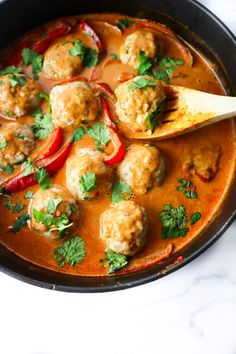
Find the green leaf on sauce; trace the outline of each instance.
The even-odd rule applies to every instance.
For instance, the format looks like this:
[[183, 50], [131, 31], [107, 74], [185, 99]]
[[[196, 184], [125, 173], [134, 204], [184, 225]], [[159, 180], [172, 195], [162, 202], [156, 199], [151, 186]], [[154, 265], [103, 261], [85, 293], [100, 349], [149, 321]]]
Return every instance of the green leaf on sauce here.
[[193, 190], [188, 189], [191, 187], [192, 187], [192, 183], [182, 178], [179, 178], [178, 181], [180, 184], [181, 185], [177, 187], [177, 191], [182, 192], [185, 197], [189, 199], [193, 199], [198, 198], [198, 194]]
[[4, 205], [8, 208], [11, 213], [15, 213], [14, 212], [18, 213], [22, 211], [25, 207], [19, 200], [16, 204], [14, 204], [10, 201], [6, 201], [8, 202], [4, 202]]
[[73, 47], [69, 52], [70, 55], [73, 56], [80, 56], [80, 57], [82, 61], [82, 65], [91, 68], [97, 65], [99, 59], [98, 54], [98, 52], [94, 49], [85, 47], [82, 41], [78, 39], [74, 42]]
[[23, 227], [27, 226], [28, 221], [31, 219], [31, 218], [28, 213], [24, 213], [17, 218], [16, 219], [13, 225], [12, 230], [15, 233], [19, 232]]
[[154, 78], [158, 80], [160, 80], [166, 83], [169, 83], [169, 76], [166, 70], [161, 68], [159, 68], [155, 70], [152, 73]]
[[71, 140], [72, 142], [81, 141], [85, 134], [85, 129], [82, 127], [80, 127], [76, 129], [75, 130], [72, 135], [72, 139]]
[[138, 55], [138, 67], [137, 65], [136, 70], [138, 74], [139, 75], [143, 75], [148, 74], [148, 72], [152, 67], [152, 62], [148, 57], [143, 51], [140, 51]]
[[60, 267], [64, 266], [66, 261], [69, 265], [73, 266], [77, 264], [81, 263], [85, 256], [86, 255], [85, 244], [82, 238], [78, 236], [76, 236], [72, 238], [66, 241], [65, 241], [63, 245], [56, 248], [54, 253], [54, 257]]
[[7, 146], [7, 142], [5, 138], [3, 138], [0, 143], [0, 148], [1, 150], [6, 148]]
[[163, 239], [170, 238], [176, 238], [181, 236], [182, 237], [186, 236], [189, 230], [186, 226], [188, 219], [186, 215], [186, 209], [185, 207], [181, 205], [176, 208], [175, 208], [170, 204], [166, 204], [165, 206], [164, 204], [164, 209], [160, 212], [160, 216], [162, 225], [162, 237]]
[[14, 166], [13, 165], [10, 165], [6, 166], [0, 166], [1, 169], [8, 174], [12, 174], [14, 171]]
[[149, 86], [156, 86], [157, 84], [158, 83], [154, 81], [145, 77], [138, 77], [134, 79], [133, 79], [132, 83], [128, 86], [128, 91], [133, 91], [139, 89], [143, 89]]
[[131, 195], [132, 191], [130, 186], [124, 182], [122, 181], [117, 181], [114, 185], [112, 189], [112, 203], [114, 204], [120, 202], [120, 201], [125, 199]]
[[68, 234], [68, 228], [72, 226], [74, 224], [69, 222], [68, 216], [64, 213], [60, 216], [58, 217], [54, 217], [53, 215], [46, 213], [44, 213], [35, 209], [33, 209], [33, 217], [35, 218], [36, 222], [49, 226], [55, 226], [55, 227], [50, 229], [50, 232], [57, 231], [60, 237]]
[[128, 19], [128, 18], [125, 18], [118, 20], [117, 24], [118, 28], [120, 28], [122, 30], [124, 26], [126, 28], [130, 26], [130, 25], [134, 25], [137, 23], [134, 21]]
[[111, 58], [114, 60], [119, 60], [120, 59], [119, 55], [115, 54], [111, 54]]
[[100, 259], [100, 261], [101, 265], [105, 268], [109, 268], [109, 274], [113, 273], [117, 271], [122, 268], [128, 264], [128, 257], [124, 255], [120, 254], [117, 253], [111, 250], [109, 250], [105, 253], [106, 257], [104, 259]]
[[33, 172], [35, 168], [35, 166], [30, 157], [29, 156], [26, 160], [24, 171], [23, 175], [26, 176], [30, 175], [32, 172], [33, 174]]
[[32, 114], [35, 118], [35, 122], [32, 125], [33, 134], [41, 140], [45, 139], [53, 130], [54, 128], [54, 124], [53, 124], [51, 115], [46, 113], [45, 115], [42, 111], [43, 110], [38, 109]]
[[11, 86], [12, 87], [21, 86], [21, 87], [25, 85], [26, 81], [26, 78], [23, 76], [17, 76], [14, 74], [9, 74], [8, 76]]
[[28, 200], [32, 199], [33, 195], [33, 192], [31, 190], [27, 191], [28, 192], [24, 195], [24, 199]]
[[89, 172], [80, 177], [80, 178], [79, 182], [81, 187], [82, 193], [86, 193], [91, 191], [95, 189], [96, 185], [96, 177], [95, 173], [91, 172]]
[[47, 208], [47, 212], [50, 214], [51, 214], [55, 213], [59, 204], [61, 203], [62, 199], [59, 197], [55, 198], [53, 198], [49, 200]]
[[86, 129], [86, 133], [92, 138], [96, 141], [95, 142], [96, 146], [102, 145], [106, 145], [110, 140], [110, 137], [109, 130], [105, 124], [99, 122], [91, 127], [89, 127]]
[[4, 69], [0, 71], [0, 77], [8, 74], [15, 74], [22, 73], [22, 69], [17, 67], [13, 65], [11, 66], [9, 66]]
[[22, 56], [24, 65], [27, 66], [32, 65], [32, 69], [34, 81], [38, 79], [38, 73], [42, 71], [43, 61], [43, 56], [39, 54], [38, 54], [33, 50], [29, 48], [23, 48], [22, 51]]
[[45, 167], [40, 167], [36, 172], [34, 176], [34, 177], [40, 185], [41, 189], [45, 190], [50, 188], [52, 186], [52, 182], [50, 181], [50, 177], [48, 173], [44, 168]]
[[197, 212], [193, 213], [190, 217], [190, 221], [191, 225], [193, 225], [201, 219], [201, 214], [200, 212]]

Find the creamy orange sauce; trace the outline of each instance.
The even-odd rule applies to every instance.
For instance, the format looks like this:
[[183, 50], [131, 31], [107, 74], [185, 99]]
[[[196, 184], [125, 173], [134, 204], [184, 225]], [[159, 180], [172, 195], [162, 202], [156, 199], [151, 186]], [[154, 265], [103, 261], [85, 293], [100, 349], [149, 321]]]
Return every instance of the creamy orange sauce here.
[[[152, 141], [160, 150], [164, 157], [166, 165], [166, 176], [162, 185], [158, 187], [156, 186], [143, 196], [131, 196], [135, 201], [147, 209], [149, 227], [146, 244], [142, 251], [135, 255], [128, 266], [121, 272], [128, 272], [159, 261], [167, 254], [166, 248], [171, 249], [175, 252], [188, 244], [211, 222], [220, 209], [232, 182], [235, 165], [235, 129], [233, 120], [229, 120], [212, 125], [181, 137], [156, 143]], [[73, 267], [66, 265], [61, 269], [54, 259], [54, 250], [58, 245], [58, 241], [51, 241], [27, 228], [22, 229], [19, 233], [13, 234], [9, 228], [16, 218], [16, 214], [11, 214], [3, 204], [4, 198], [0, 199], [0, 242], [19, 256], [43, 267], [70, 274], [93, 276], [106, 275], [107, 271], [100, 266], [99, 260], [104, 257], [104, 246], [99, 239], [99, 222], [101, 213], [110, 206], [110, 195], [104, 195], [93, 201], [80, 201], [82, 216], [71, 232], [71, 236], [78, 235], [82, 237], [86, 246], [86, 256], [81, 263]], [[95, 79], [100, 82], [106, 82], [114, 90], [119, 83], [116, 79], [120, 72], [135, 73], [134, 69], [117, 61], [113, 61], [103, 66], [111, 54], [118, 54], [120, 46], [126, 35], [135, 29], [131, 26], [122, 34], [101, 22], [96, 22], [91, 20], [105, 20], [111, 23], [116, 23], [123, 15], [89, 15], [91, 25], [99, 33], [106, 51], [97, 67], [93, 70], [86, 68], [80, 75], [85, 77]], [[178, 178], [185, 176], [183, 168], [186, 151], [206, 140], [221, 147], [221, 154], [218, 171], [213, 179], [207, 183], [202, 182], [197, 176], [192, 175], [191, 180], [195, 187], [199, 197], [195, 199], [188, 199], [181, 193], [176, 191]], [[193, 67], [184, 65], [176, 69], [170, 83], [180, 85], [199, 90], [224, 95], [224, 89], [209, 63], [197, 51], [190, 49], [193, 57]], [[202, 216], [199, 222], [189, 228], [189, 232], [186, 237], [180, 237], [176, 239], [162, 240], [161, 235], [161, 226], [159, 214], [165, 204], [171, 204], [175, 207], [182, 205], [186, 206], [188, 216], [197, 211], [201, 212]], [[148, 30], [154, 33], [156, 41], [160, 43], [164, 56], [171, 56], [184, 60], [182, 49], [169, 36], [149, 28]], [[57, 82], [46, 79], [43, 75], [39, 73], [39, 81], [44, 91], [49, 93], [51, 88]], [[94, 40], [78, 31], [73, 36], [82, 40], [86, 46], [96, 48]], [[53, 183], [65, 186], [65, 165], [52, 179]], [[76, 146], [94, 146], [94, 142], [86, 136], [81, 142], [77, 142], [69, 154], [73, 154]], [[27, 207], [28, 201], [23, 198], [27, 189], [12, 196], [13, 203], [19, 200]], [[36, 156], [46, 141], [40, 143], [33, 155]], [[20, 118], [21, 122], [34, 120], [31, 116]], [[7, 174], [1, 173], [0, 182], [7, 178]], [[68, 128], [65, 132], [65, 141], [71, 132]], [[34, 193], [40, 188], [36, 186], [29, 188]], [[23, 69], [31, 77], [31, 68]], [[5, 119], [1, 118], [1, 124], [9, 124]], [[47, 110], [47, 105], [44, 101], [42, 109]], [[3, 56], [12, 51], [10, 47], [3, 55]], [[126, 146], [132, 142], [125, 140]]]

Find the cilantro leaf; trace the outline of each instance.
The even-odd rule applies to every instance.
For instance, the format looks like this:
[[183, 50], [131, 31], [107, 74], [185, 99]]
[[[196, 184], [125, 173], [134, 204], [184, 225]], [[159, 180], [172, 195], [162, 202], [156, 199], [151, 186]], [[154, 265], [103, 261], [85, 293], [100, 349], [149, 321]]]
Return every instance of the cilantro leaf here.
[[26, 162], [24, 171], [23, 175], [24, 173], [24, 176], [28, 176], [29, 175], [34, 171], [35, 167], [35, 166], [30, 157], [29, 156], [26, 160]]
[[45, 190], [50, 188], [52, 185], [51, 180], [50, 182], [50, 177], [48, 173], [44, 168], [45, 167], [40, 167], [36, 172], [34, 176], [34, 177], [40, 185], [41, 189]]
[[52, 121], [52, 118], [50, 114], [44, 114], [40, 109], [33, 113], [34, 118], [35, 116], [35, 121], [32, 125], [33, 132], [35, 136], [39, 138], [41, 140], [45, 139], [49, 134], [49, 133], [53, 131], [54, 127], [54, 125]]
[[163, 81], [166, 83], [169, 83], [169, 76], [166, 70], [162, 68], [161, 68], [154, 70], [152, 73], [155, 79]]
[[18, 139], [22, 140], [26, 139], [25, 138], [24, 134], [20, 133], [18, 133], [17, 136]]
[[119, 60], [120, 59], [119, 55], [115, 54], [111, 54], [111, 58], [114, 60]]
[[8, 201], [4, 202], [4, 205], [8, 208], [11, 213], [15, 212], [15, 207], [13, 203], [11, 202], [13, 201]]
[[70, 55], [73, 56], [80, 56], [82, 61], [82, 65], [91, 68], [97, 65], [99, 59], [98, 54], [98, 52], [94, 49], [90, 48], [86, 48], [81, 40], [76, 40], [73, 45], [73, 47], [69, 52]]
[[76, 204], [74, 203], [70, 203], [69, 205], [71, 212], [71, 213], [75, 213], [78, 209]]
[[79, 183], [80, 183], [82, 193], [86, 193], [91, 191], [95, 189], [96, 187], [96, 177], [95, 173], [91, 172], [89, 172], [80, 177]]
[[92, 138], [95, 140], [95, 143], [97, 146], [102, 145], [106, 145], [110, 140], [109, 130], [105, 124], [99, 122], [91, 127], [89, 127], [86, 129], [86, 133]]
[[152, 80], [145, 77], [138, 77], [134, 79], [133, 79], [132, 83], [128, 86], [128, 91], [133, 91], [139, 89], [143, 89], [149, 86], [156, 86], [157, 84], [156, 82]]
[[80, 56], [82, 58], [84, 57], [85, 51], [86, 50], [82, 41], [78, 39], [74, 41], [73, 47], [69, 52], [69, 54], [72, 56]]
[[147, 74], [148, 70], [150, 70], [152, 66], [152, 62], [151, 61], [146, 54], [142, 51], [140, 51], [138, 55], [138, 67], [137, 65], [136, 70], [138, 74], [139, 75], [143, 75]]
[[124, 18], [119, 20], [118, 20], [117, 24], [118, 28], [120, 28], [122, 30], [124, 26], [126, 28], [131, 25], [135, 25], [137, 23], [134, 21], [127, 19], [129, 18]]
[[40, 92], [39, 96], [44, 99], [48, 102], [48, 112], [51, 113], [52, 113], [51, 105], [50, 101], [50, 97], [47, 93], [43, 92]]
[[47, 208], [47, 211], [49, 214], [53, 214], [57, 209], [58, 205], [61, 203], [62, 199], [59, 197], [55, 198], [53, 198], [49, 200]]
[[156, 110], [148, 114], [146, 118], [146, 122], [148, 130], [151, 130], [152, 134], [153, 133], [158, 125], [158, 119], [160, 114], [162, 113], [162, 109], [158, 108]]
[[193, 225], [201, 219], [201, 214], [200, 212], [197, 212], [193, 213], [190, 217], [190, 221], [191, 225]]
[[55, 227], [50, 229], [50, 232], [57, 231], [58, 231], [59, 235], [59, 236], [63, 236], [67, 234], [68, 232], [68, 228], [72, 226], [74, 224], [69, 222], [68, 216], [64, 213], [60, 216], [58, 217], [54, 217], [53, 215], [46, 213], [41, 212], [35, 209], [33, 209], [33, 215], [36, 221], [36, 222], [49, 226], [55, 226]]
[[176, 238], [182, 236], [182, 237], [186, 236], [189, 230], [186, 226], [188, 220], [186, 214], [186, 209], [185, 207], [181, 205], [176, 208], [175, 208], [170, 204], [166, 204], [165, 206], [164, 204], [164, 209], [160, 212], [160, 216], [162, 225], [162, 237], [163, 239], [170, 238]]
[[11, 66], [9, 66], [4, 69], [0, 71], [0, 77], [8, 74], [15, 74], [22, 73], [22, 69], [17, 67], [13, 65]]
[[7, 146], [7, 142], [5, 138], [3, 138], [0, 143], [0, 148], [1, 150], [6, 148]]
[[6, 85], [5, 84], [3, 80], [0, 80], [0, 86]]
[[28, 200], [26, 199], [32, 199], [33, 195], [33, 193], [30, 189], [24, 196], [24, 199]]
[[14, 74], [9, 74], [8, 77], [12, 88], [13, 87], [20, 86], [24, 86], [26, 82], [26, 78], [23, 76], [17, 76]]
[[85, 135], [85, 131], [83, 127], [80, 127], [78, 128], [73, 132], [71, 141], [74, 142], [82, 140], [83, 136]]
[[[100, 262], [104, 268], [109, 268], [109, 274], [113, 273], [117, 271], [122, 268], [128, 264], [128, 257], [124, 255], [117, 253], [111, 250], [109, 250], [105, 253], [106, 257], [104, 259], [100, 259]], [[103, 264], [105, 261], [105, 265]]]
[[31, 218], [28, 213], [23, 213], [23, 214], [19, 216], [19, 217], [15, 219], [15, 221], [13, 225], [12, 231], [15, 233], [19, 232], [23, 227], [27, 226], [28, 221], [31, 219]]
[[63, 245], [56, 248], [54, 253], [54, 257], [60, 267], [64, 267], [66, 261], [67, 262], [72, 266], [81, 263], [85, 256], [86, 255], [85, 244], [82, 238], [78, 236], [75, 236], [69, 240], [65, 241]]
[[26, 66], [32, 65], [32, 69], [34, 81], [38, 79], [38, 73], [42, 71], [43, 61], [43, 56], [39, 54], [38, 54], [33, 50], [29, 48], [23, 48], [22, 51], [22, 56], [25, 67]]
[[181, 185], [177, 187], [177, 191], [181, 192], [186, 197], [189, 199], [193, 199], [198, 198], [198, 194], [195, 191], [187, 189], [190, 188], [192, 185], [192, 183], [182, 178], [179, 178], [178, 181], [180, 184]]
[[174, 67], [178, 66], [182, 66], [184, 64], [183, 60], [178, 59], [171, 57], [162, 57], [158, 58], [157, 62], [159, 66], [173, 69]]
[[127, 197], [131, 195], [131, 188], [129, 185], [122, 181], [117, 181], [114, 185], [112, 191], [112, 203], [114, 204], [119, 202]]
[[13, 165], [10, 165], [6, 166], [0, 166], [1, 169], [8, 174], [12, 174], [14, 171], [14, 166]]

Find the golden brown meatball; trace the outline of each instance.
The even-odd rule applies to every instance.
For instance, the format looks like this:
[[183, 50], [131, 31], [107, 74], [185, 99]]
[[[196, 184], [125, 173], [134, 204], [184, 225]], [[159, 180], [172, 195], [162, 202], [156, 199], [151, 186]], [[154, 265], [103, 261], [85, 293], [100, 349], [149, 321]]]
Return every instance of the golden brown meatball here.
[[97, 99], [90, 86], [88, 83], [81, 81], [77, 81], [61, 85], [55, 86], [50, 93], [50, 99], [52, 111], [52, 116], [55, 124], [62, 127], [69, 127], [67, 126], [75, 127], [79, 126], [83, 121], [92, 121], [96, 119], [98, 110], [98, 106]]
[[71, 56], [70, 51], [73, 47], [73, 42], [70, 37], [66, 38], [61, 39], [55, 43], [50, 46], [46, 52], [44, 57], [43, 68], [43, 74], [52, 80], [63, 80], [68, 79], [79, 74], [82, 70], [82, 61], [80, 56]]
[[[151, 131], [150, 122], [152, 115], [154, 116], [159, 108], [161, 109], [163, 102], [165, 99], [165, 92], [163, 86], [161, 82], [152, 78], [148, 76], [138, 76], [134, 78], [123, 83], [117, 87], [115, 91], [117, 98], [116, 108], [116, 112], [120, 121], [126, 123], [128, 127], [134, 131], [140, 131], [144, 132]], [[141, 79], [148, 80], [149, 83], [152, 82], [156, 83], [156, 85], [147, 85], [142, 88], [132, 89], [134, 86], [136, 81]]]
[[156, 52], [156, 48], [154, 36], [152, 32], [150, 32], [142, 30], [138, 30], [127, 36], [123, 44], [120, 48], [120, 59], [122, 63], [131, 65], [135, 68], [137, 67], [139, 63], [138, 58], [140, 51], [144, 52], [148, 58], [154, 58]]
[[25, 160], [27, 156], [31, 153], [35, 146], [34, 136], [31, 127], [27, 124], [21, 124], [17, 122], [13, 122], [3, 126], [0, 130], [0, 142], [1, 146], [0, 153], [0, 166], [6, 167], [8, 165], [12, 165], [20, 162]]
[[[50, 226], [36, 221], [34, 213], [34, 210], [38, 211], [45, 214], [50, 214], [54, 217], [59, 217], [65, 214], [69, 219], [69, 223], [73, 223], [74, 221], [78, 219], [79, 214], [78, 210], [78, 206], [73, 196], [69, 192], [69, 191], [60, 186], [54, 185], [51, 189], [43, 190], [40, 189], [34, 196], [30, 203], [29, 210], [31, 217], [31, 228], [37, 232], [51, 239], [58, 238], [58, 231], [49, 231], [57, 226], [53, 225]], [[52, 207], [52, 203], [56, 206], [55, 211]]]
[[41, 88], [38, 82], [31, 79], [24, 75], [20, 74], [14, 74], [14, 79], [18, 80], [16, 81], [13, 80], [11, 74], [1, 76], [0, 95], [0, 112], [4, 115], [11, 117], [16, 118], [20, 117], [32, 111], [37, 108], [41, 100], [40, 95]]
[[117, 172], [120, 179], [126, 183], [131, 187], [133, 193], [140, 195], [144, 194], [155, 184], [160, 184], [163, 180], [165, 169], [164, 164], [164, 160], [159, 151], [156, 147], [146, 144], [131, 144], [128, 148], [124, 160], [118, 165]]
[[101, 216], [100, 225], [100, 237], [104, 243], [106, 250], [111, 249], [112, 251], [126, 255], [132, 256], [138, 252], [144, 245], [147, 231], [147, 219], [145, 209], [141, 207], [133, 201], [121, 201], [107, 209]]
[[[103, 161], [103, 154], [95, 149], [87, 148], [81, 148], [77, 150], [75, 155], [70, 157], [67, 161], [66, 168], [66, 173], [67, 187], [76, 198], [81, 199], [92, 199], [109, 191], [111, 187], [112, 181], [112, 167], [105, 165]], [[95, 174], [95, 183], [92, 183], [88, 191], [86, 191], [86, 183], [85, 179], [89, 179], [90, 177], [94, 179]], [[94, 175], [87, 175], [89, 173]]]

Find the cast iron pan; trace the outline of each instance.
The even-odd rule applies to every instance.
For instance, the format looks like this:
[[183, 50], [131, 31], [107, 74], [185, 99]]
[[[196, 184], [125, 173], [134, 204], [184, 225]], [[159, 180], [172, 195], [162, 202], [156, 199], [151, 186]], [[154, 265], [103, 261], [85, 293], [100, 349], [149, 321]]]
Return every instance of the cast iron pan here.
[[[137, 17], [152, 19], [166, 24], [185, 39], [199, 49], [212, 61], [219, 67], [219, 74], [230, 94], [236, 95], [236, 73], [235, 69], [236, 55], [236, 46], [235, 37], [224, 24], [205, 8], [197, 2], [190, 0], [93, 0], [86, 1], [78, 0], [59, 0], [55, 1], [41, 0], [5, 0], [0, 5], [0, 49], [23, 33], [41, 24], [58, 17], [83, 13], [108, 12], [120, 12]], [[180, 253], [184, 257], [183, 261], [166, 269], [166, 267], [174, 262], [178, 254], [166, 261], [133, 274], [109, 277], [78, 277], [61, 274], [41, 268], [21, 259], [0, 245], [0, 270], [16, 278], [34, 285], [50, 289], [72, 292], [99, 292], [123, 289], [143, 284], [155, 280], [176, 270], [188, 263], [198, 256], [217, 240], [225, 231], [233, 221], [236, 214], [235, 204], [236, 196], [236, 183], [234, 183], [221, 213], [207, 229]]]

